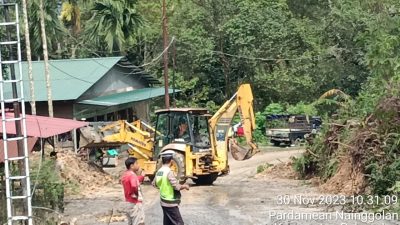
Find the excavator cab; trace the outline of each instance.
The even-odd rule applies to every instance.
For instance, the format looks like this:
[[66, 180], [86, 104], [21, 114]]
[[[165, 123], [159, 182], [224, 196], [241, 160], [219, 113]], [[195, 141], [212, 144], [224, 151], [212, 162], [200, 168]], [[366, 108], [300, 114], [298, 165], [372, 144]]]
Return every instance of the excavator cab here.
[[180, 145], [182, 144], [190, 146], [191, 151], [196, 152], [200, 152], [211, 148], [209, 127], [208, 125], [208, 121], [210, 117], [207, 110], [205, 109], [185, 108], [187, 109], [170, 109], [157, 111], [157, 117], [156, 130], [160, 133], [155, 135], [155, 156], [158, 156], [163, 147], [169, 144], [175, 144]]
[[[211, 116], [207, 109], [199, 108], [174, 108], [170, 109], [165, 109], [156, 111], [157, 118], [156, 127], [157, 133], [155, 134], [154, 145], [154, 155], [153, 160], [157, 161], [161, 152], [171, 150], [175, 152], [172, 160], [173, 162], [171, 168], [175, 173], [178, 179], [183, 182], [188, 178], [192, 178], [195, 183], [200, 184], [211, 184], [218, 176], [221, 169], [218, 167], [225, 167], [225, 165], [219, 165], [217, 159], [214, 154], [211, 140], [213, 135], [210, 133], [209, 120]], [[157, 163], [157, 167], [161, 167], [160, 163]]]
[[[157, 161], [161, 152], [171, 150], [175, 152], [173, 159], [172, 169], [180, 181], [184, 182], [186, 178], [191, 178], [197, 184], [212, 184], [218, 176], [229, 173], [228, 156], [229, 150], [235, 160], [244, 160], [250, 158], [255, 152], [251, 150], [243, 148], [236, 143], [229, 134], [229, 120], [222, 120], [214, 127], [214, 117], [210, 115], [207, 109], [197, 108], [187, 108], [175, 109], [165, 109], [156, 111], [157, 118], [156, 127], [157, 132], [154, 138], [154, 150], [153, 161]], [[159, 162], [157, 167], [161, 166]]]
[[[228, 100], [224, 104], [214, 115], [210, 115], [207, 109], [201, 108], [174, 108], [158, 110], [156, 112], [157, 118], [154, 141], [152, 163], [153, 167], [158, 160], [157, 167], [161, 167], [159, 157], [160, 153], [166, 151], [171, 151], [175, 152], [173, 156], [173, 164], [172, 168], [178, 178], [181, 182], [190, 177], [196, 184], [211, 184], [216, 180], [218, 176], [229, 173], [228, 155], [229, 150], [235, 160], [245, 160], [251, 158], [254, 154], [258, 152], [258, 146], [253, 142], [252, 133], [255, 128], [255, 119], [253, 111], [253, 98], [251, 88], [249, 84], [244, 84], [239, 87], [237, 92]], [[239, 113], [244, 130], [243, 135], [246, 139], [246, 143], [249, 148], [243, 148], [235, 141], [230, 128], [232, 120], [236, 113]]]

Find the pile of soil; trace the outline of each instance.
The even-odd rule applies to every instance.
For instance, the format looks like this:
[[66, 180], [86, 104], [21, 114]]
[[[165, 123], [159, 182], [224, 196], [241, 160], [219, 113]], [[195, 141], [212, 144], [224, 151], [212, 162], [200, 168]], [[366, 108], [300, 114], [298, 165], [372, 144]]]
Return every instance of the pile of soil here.
[[[325, 159], [325, 161], [319, 161], [318, 164], [325, 164], [332, 158], [336, 158], [339, 163], [336, 171], [333, 176], [328, 179], [320, 187], [320, 191], [328, 193], [350, 195], [356, 195], [366, 193], [367, 182], [364, 167], [364, 161], [361, 155], [366, 154], [366, 149], [376, 148], [373, 146], [367, 137], [374, 132], [366, 128], [363, 128], [360, 122], [355, 120], [348, 120], [343, 123], [333, 123], [329, 124], [329, 128], [325, 134], [323, 141], [325, 150], [320, 152], [324, 156], [318, 155], [320, 156], [314, 155], [318, 159]], [[342, 132], [349, 132], [348, 136], [341, 136]]]
[[[360, 123], [356, 123], [349, 121], [342, 125], [331, 125], [329, 130], [325, 138], [325, 145], [329, 151], [328, 154], [332, 152], [341, 152], [339, 159], [339, 165], [336, 173], [321, 186], [322, 190], [328, 192], [337, 194], [338, 193], [349, 195], [368, 194], [372, 191], [368, 187], [368, 177], [370, 172], [366, 168], [372, 163], [378, 165], [377, 168], [382, 168], [392, 164], [395, 159], [391, 156], [397, 153], [398, 146], [396, 133], [399, 133], [400, 121], [400, 98], [397, 96], [387, 96], [381, 99], [373, 113], [368, 116]], [[347, 130], [351, 129], [351, 135], [345, 140], [338, 139], [340, 131], [337, 127], [342, 127]], [[393, 149], [389, 154], [386, 149]]]
[[[365, 193], [367, 184], [364, 173], [364, 169], [363, 162], [359, 156], [359, 152], [364, 152], [361, 150], [366, 147], [362, 136], [360, 136], [360, 130], [361, 126], [359, 121], [353, 120], [348, 120], [343, 123], [331, 123], [328, 130], [325, 134], [325, 138], [323, 142], [326, 150], [322, 152], [323, 156], [315, 156], [327, 159], [332, 158], [338, 158], [338, 168], [332, 177], [331, 177], [324, 183], [320, 186], [320, 190], [328, 193], [350, 195], [355, 195]], [[345, 139], [348, 137], [340, 135], [345, 131], [349, 132], [350, 139]]]
[[[83, 161], [79, 158], [72, 152], [68, 151], [64, 152], [58, 152], [57, 157], [57, 167], [60, 173], [62, 180], [67, 184], [72, 184], [66, 186], [72, 186], [65, 191], [68, 193], [73, 193], [77, 191], [79, 192], [79, 195], [85, 195], [85, 193], [93, 193], [93, 189], [94, 190], [101, 188], [108, 185], [115, 184], [118, 182], [115, 178], [106, 173], [100, 168], [97, 165], [88, 163]], [[78, 190], [73, 190], [75, 188]]]
[[292, 164], [292, 162], [287, 162], [285, 163], [281, 163], [270, 166], [267, 168], [262, 172], [255, 175], [255, 178], [261, 178], [266, 177], [271, 178], [290, 179], [297, 179], [299, 178], [298, 174], [294, 171]]
[[326, 182], [319, 187], [322, 192], [347, 195], [347, 196], [360, 194], [365, 192], [367, 184], [364, 173], [359, 169], [355, 169], [352, 164], [349, 158], [341, 160], [340, 166], [338, 170], [335, 175]]

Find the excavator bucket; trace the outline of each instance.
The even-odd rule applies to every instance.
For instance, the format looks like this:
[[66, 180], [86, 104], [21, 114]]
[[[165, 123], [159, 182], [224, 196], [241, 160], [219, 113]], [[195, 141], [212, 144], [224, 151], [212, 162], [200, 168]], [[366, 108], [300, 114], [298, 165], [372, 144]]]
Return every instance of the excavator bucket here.
[[240, 161], [246, 160], [252, 157], [257, 151], [256, 151], [252, 148], [247, 149], [247, 148], [240, 146], [235, 139], [233, 139], [233, 138], [229, 140], [229, 149], [234, 159]]

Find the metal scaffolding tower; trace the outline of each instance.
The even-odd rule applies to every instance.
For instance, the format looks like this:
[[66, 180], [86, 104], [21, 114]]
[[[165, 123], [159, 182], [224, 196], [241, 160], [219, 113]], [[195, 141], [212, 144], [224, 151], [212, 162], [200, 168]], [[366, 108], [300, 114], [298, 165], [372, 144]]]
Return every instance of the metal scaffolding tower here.
[[[3, 0], [0, 4], [4, 19], [0, 20], [0, 30], [6, 33], [5, 37], [0, 36], [0, 99], [2, 127], [2, 135], [4, 147], [5, 175], [7, 206], [7, 225], [18, 224], [25, 224], [32, 225], [32, 213], [29, 168], [27, 140], [25, 108], [22, 76], [21, 53], [18, 3], [8, 3]], [[16, 149], [10, 149], [10, 143], [16, 142], [18, 147], [18, 155], [16, 156], [10, 153]], [[18, 164], [18, 171], [13, 171], [12, 168], [13, 163]], [[12, 104], [13, 113], [6, 113]], [[15, 191], [19, 188], [19, 192]]]

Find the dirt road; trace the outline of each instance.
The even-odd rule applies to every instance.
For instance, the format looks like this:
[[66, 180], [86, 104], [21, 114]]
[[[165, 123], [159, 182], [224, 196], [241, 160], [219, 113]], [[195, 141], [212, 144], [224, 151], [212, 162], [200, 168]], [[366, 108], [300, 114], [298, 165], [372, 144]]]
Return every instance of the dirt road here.
[[[295, 150], [285, 151], [279, 148], [278, 151], [264, 151], [249, 160], [240, 162], [231, 160], [231, 173], [227, 176], [218, 178], [213, 186], [192, 186], [190, 190], [182, 192], [182, 203], [180, 208], [185, 224], [194, 225], [214, 224], [219, 225], [231, 224], [236, 225], [251, 225], [255, 224], [288, 225], [302, 224], [309, 225], [325, 224], [360, 225], [369, 224], [390, 225], [398, 223], [383, 220], [371, 221], [376, 217], [369, 217], [363, 214], [340, 214], [328, 212], [326, 206], [318, 206], [302, 203], [295, 204], [294, 199], [301, 197], [308, 200], [321, 195], [316, 188], [308, 186], [302, 181], [268, 178], [254, 178], [257, 166], [267, 162], [271, 164], [288, 161], [291, 156], [299, 155], [302, 150]], [[114, 225], [127, 223], [123, 221], [123, 216], [117, 213], [118, 204], [121, 200], [121, 188], [118, 184], [95, 192], [91, 198], [69, 200], [67, 204], [65, 214], [68, 219], [76, 218], [79, 225], [98, 224], [108, 224]], [[158, 191], [147, 184], [144, 188], [146, 223], [150, 225], [162, 224], [162, 213], [159, 203]], [[288, 201], [281, 201], [286, 194], [292, 198]], [[355, 215], [359, 215], [358, 220], [352, 220]]]

